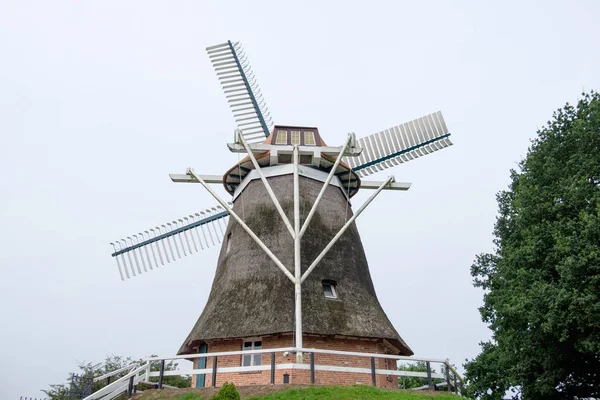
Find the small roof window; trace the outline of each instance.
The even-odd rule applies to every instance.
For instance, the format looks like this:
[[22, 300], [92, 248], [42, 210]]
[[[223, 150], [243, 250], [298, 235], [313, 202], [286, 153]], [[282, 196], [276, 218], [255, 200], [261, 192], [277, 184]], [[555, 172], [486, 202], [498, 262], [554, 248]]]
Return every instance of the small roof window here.
[[288, 141], [287, 136], [287, 131], [283, 130], [279, 130], [277, 134], [277, 135], [275, 143], [277, 145], [287, 145]]
[[304, 131], [304, 142], [306, 146], [315, 146], [316, 144], [314, 132], [310, 131]]
[[232, 233], [230, 231], [227, 236], [227, 241], [226, 254], [228, 254], [230, 252], [231, 248], [231, 237]]
[[294, 145], [300, 145], [300, 131], [291, 131], [291, 144]]
[[337, 299], [338, 297], [336, 287], [336, 283], [333, 281], [325, 280], [322, 282], [323, 288], [323, 292], [326, 299]]

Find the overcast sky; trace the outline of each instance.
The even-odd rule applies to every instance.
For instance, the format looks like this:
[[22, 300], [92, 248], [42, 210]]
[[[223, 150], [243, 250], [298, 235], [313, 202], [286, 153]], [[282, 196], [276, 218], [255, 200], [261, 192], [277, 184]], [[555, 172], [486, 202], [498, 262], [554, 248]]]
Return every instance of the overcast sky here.
[[[174, 184], [167, 173], [183, 173], [189, 165], [204, 174], [222, 174], [238, 160], [226, 147], [235, 125], [204, 48], [227, 40], [242, 41], [276, 123], [317, 126], [328, 145], [340, 145], [350, 130], [361, 137], [438, 110], [443, 112], [455, 146], [393, 169], [396, 180], [414, 182], [409, 192], [383, 192], [357, 221], [378, 296], [392, 323], [418, 356], [448, 358], [457, 365], [478, 354], [478, 343], [491, 337], [476, 309], [482, 304], [482, 292], [472, 287], [469, 270], [476, 253], [492, 251], [492, 231], [496, 213], [495, 194], [507, 186], [510, 171], [526, 153], [529, 141], [559, 106], [576, 101], [581, 92], [600, 88], [600, 3], [593, 1], [486, 2], [314, 1], [290, 2], [110, 1], [0, 1], [0, 397], [41, 396], [40, 389], [65, 380], [81, 361], [99, 362], [108, 354], [142, 357], [151, 354], [174, 355], [204, 307], [214, 275], [218, 250], [214, 248], [122, 283], [108, 242], [214, 205], [214, 200], [198, 185]], [[364, 190], [353, 199], [355, 209], [370, 194]]]

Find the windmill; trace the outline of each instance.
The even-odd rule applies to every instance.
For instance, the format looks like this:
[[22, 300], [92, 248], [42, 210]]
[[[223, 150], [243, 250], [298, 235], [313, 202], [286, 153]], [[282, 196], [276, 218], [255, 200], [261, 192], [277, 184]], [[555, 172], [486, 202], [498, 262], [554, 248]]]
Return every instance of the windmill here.
[[[189, 168], [182, 174], [170, 174], [173, 182], [200, 183], [218, 202], [217, 206], [158, 225], [111, 243], [121, 280], [127, 279], [166, 265], [182, 257], [219, 244], [221, 248], [210, 296], [202, 314], [179, 350], [179, 354], [191, 354], [212, 342], [215, 348], [226, 340], [288, 335], [298, 348], [303, 348], [303, 336], [368, 339], [386, 346], [391, 353], [412, 356], [412, 351], [395, 330], [377, 300], [360, 237], [354, 221], [382, 190], [409, 190], [410, 183], [395, 182], [393, 175], [381, 181], [367, 181], [365, 177], [450, 146], [449, 133], [441, 113], [437, 112], [358, 139], [351, 132], [341, 146], [327, 146], [316, 127], [274, 125], [247, 59], [239, 43], [228, 42], [206, 48], [237, 125], [232, 143], [227, 144], [230, 152], [248, 154], [222, 175], [202, 175]], [[353, 213], [349, 200], [361, 189], [373, 190], [371, 196]], [[211, 188], [210, 184], [222, 184], [231, 197], [230, 201], [223, 199]], [[261, 348], [262, 340], [243, 341], [243, 348]], [[251, 365], [255, 360], [250, 356], [241, 363]], [[301, 362], [302, 354], [298, 352], [296, 361]]]

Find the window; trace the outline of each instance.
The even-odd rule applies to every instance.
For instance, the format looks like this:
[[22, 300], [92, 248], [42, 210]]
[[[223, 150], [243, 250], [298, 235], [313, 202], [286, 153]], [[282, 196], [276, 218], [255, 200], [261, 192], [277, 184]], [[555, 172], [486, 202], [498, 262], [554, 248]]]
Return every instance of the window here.
[[291, 144], [294, 145], [300, 145], [300, 131], [291, 131]]
[[281, 164], [288, 164], [292, 163], [292, 155], [290, 154], [279, 154], [278, 157], [278, 163]]
[[227, 255], [230, 251], [231, 247], [231, 237], [232, 233], [230, 231], [227, 236], [227, 242], [226, 253]]
[[314, 132], [310, 131], [304, 131], [304, 141], [305, 145], [310, 146], [314, 146], [316, 145]]
[[287, 131], [281, 130], [279, 130], [277, 134], [275, 145], [287, 145], [288, 143], [287, 135]]
[[313, 155], [303, 155], [301, 154], [299, 158], [299, 163], [304, 165], [308, 165], [312, 164]]
[[[248, 354], [242, 356], [242, 366], [257, 366], [261, 365], [261, 361], [262, 355], [260, 354]], [[243, 344], [242, 351], [258, 350], [262, 349], [262, 339], [254, 339], [250, 340], [246, 339]]]
[[326, 299], [336, 299], [339, 297], [337, 296], [336, 283], [333, 281], [324, 281], [322, 282], [323, 286], [323, 289], [324, 295]]

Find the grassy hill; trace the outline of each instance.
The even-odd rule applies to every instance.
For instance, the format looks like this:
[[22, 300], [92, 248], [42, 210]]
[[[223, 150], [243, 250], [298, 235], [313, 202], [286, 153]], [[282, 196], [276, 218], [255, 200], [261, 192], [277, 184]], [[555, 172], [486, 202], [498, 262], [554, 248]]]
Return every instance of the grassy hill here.
[[[379, 389], [367, 386], [338, 387], [334, 386], [300, 387], [290, 387], [290, 385], [270, 385], [268, 386], [256, 386], [239, 388], [242, 399], [249, 400], [432, 400], [456, 400], [458, 396], [445, 392], [421, 392]], [[149, 390], [134, 397], [137, 400], [209, 400], [216, 390], [208, 388], [206, 389], [197, 389]]]

